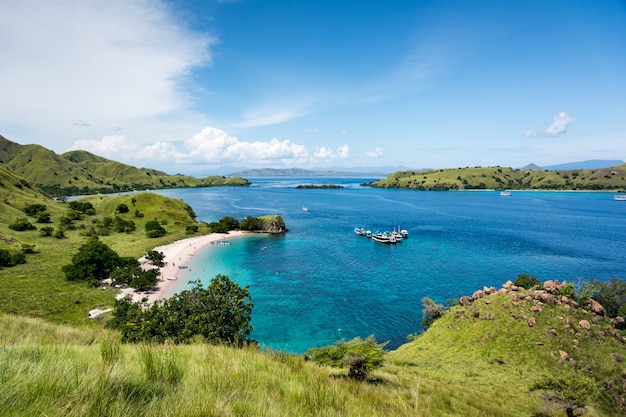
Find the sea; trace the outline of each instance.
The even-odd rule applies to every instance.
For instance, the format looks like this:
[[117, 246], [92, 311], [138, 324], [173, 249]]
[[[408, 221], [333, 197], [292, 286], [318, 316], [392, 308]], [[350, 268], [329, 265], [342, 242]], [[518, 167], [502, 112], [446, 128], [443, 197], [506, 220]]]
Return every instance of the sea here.
[[[498, 191], [420, 191], [401, 189], [377, 189], [362, 185], [379, 178], [334, 177], [266, 177], [251, 179], [252, 186], [161, 190], [155, 192], [183, 200], [193, 208], [199, 221], [212, 222], [228, 215], [240, 220], [247, 216], [282, 215], [289, 232], [279, 235], [262, 234], [230, 239], [230, 245], [211, 245], [195, 255], [189, 263], [188, 270], [172, 289], [172, 294], [190, 288], [189, 282], [200, 279], [206, 287], [217, 274], [226, 275], [241, 286], [248, 286], [254, 306], [252, 312], [253, 338], [264, 348], [293, 353], [302, 353], [313, 347], [334, 344], [339, 340], [374, 335], [379, 343], [388, 342], [387, 349], [394, 349], [407, 341], [407, 336], [421, 333], [422, 299], [427, 296], [444, 305], [484, 287], [498, 287], [521, 274], [531, 274], [541, 281], [554, 280], [571, 282], [578, 286], [591, 279], [605, 281], [614, 278], [626, 279], [626, 201], [614, 201], [612, 192], [584, 192], [512, 191], [510, 196], [501, 196]], [[408, 230], [409, 237], [396, 245], [378, 243], [354, 233], [355, 227], [378, 231]], [[337, 184], [344, 188], [298, 189], [297, 185], [317, 185]]]

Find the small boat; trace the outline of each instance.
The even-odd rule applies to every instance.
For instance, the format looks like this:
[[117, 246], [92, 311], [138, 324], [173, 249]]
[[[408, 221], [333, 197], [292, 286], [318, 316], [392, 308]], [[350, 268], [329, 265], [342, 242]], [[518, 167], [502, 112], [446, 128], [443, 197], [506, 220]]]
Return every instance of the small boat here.
[[178, 268], [181, 269], [186, 269], [189, 267], [186, 265], [179, 265]]
[[615, 195], [614, 198], [614, 200], [619, 201], [626, 201], [626, 195]]
[[302, 211], [305, 212], [309, 211], [308, 210], [308, 208], [306, 207], [302, 207]]
[[404, 229], [400, 230], [400, 235], [405, 239], [409, 238], [408, 237], [408, 230]]
[[173, 281], [177, 280], [177, 277], [167, 277], [167, 280]]
[[380, 243], [394, 244], [398, 243], [398, 241], [397, 237], [393, 233], [387, 232], [378, 232], [374, 234], [373, 233], [372, 238], [373, 240]]
[[263, 251], [267, 249], [267, 246], [263, 246], [263, 248], [262, 246], [260, 250]]
[[370, 238], [372, 237], [372, 233], [371, 230], [366, 230], [365, 232], [365, 236], [366, 238]]
[[354, 233], [357, 235], [361, 236], [365, 236], [366, 234], [366, 230], [363, 228], [355, 227], [354, 229]]
[[507, 190], [503, 190], [505, 191], [501, 191], [500, 194], [502, 196], [511, 196], [511, 192]]

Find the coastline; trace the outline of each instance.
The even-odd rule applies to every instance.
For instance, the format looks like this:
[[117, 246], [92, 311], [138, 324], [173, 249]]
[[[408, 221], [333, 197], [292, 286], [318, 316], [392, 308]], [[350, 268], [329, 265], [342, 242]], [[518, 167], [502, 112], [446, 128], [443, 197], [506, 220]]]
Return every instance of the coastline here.
[[[172, 243], [154, 248], [153, 250], [164, 253], [164, 266], [159, 268], [159, 274], [156, 286], [151, 291], [143, 292], [139, 292], [130, 287], [122, 289], [118, 297], [120, 298], [130, 295], [133, 302], [140, 302], [145, 299], [144, 306], [150, 306], [155, 302], [165, 298], [168, 291], [185, 270], [178, 267], [186, 265], [191, 258], [200, 250], [210, 245], [214, 242], [248, 235], [252, 233], [247, 231], [231, 231], [227, 233], [213, 233], [206, 235], [192, 237], [176, 241]], [[148, 264], [143, 257], [139, 261], [147, 268], [153, 268], [152, 264]]]

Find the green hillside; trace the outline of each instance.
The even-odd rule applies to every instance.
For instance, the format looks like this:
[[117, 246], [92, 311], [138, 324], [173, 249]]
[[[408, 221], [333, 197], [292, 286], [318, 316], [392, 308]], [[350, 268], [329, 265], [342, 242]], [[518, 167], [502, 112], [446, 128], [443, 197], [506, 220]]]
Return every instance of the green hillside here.
[[484, 296], [468, 304], [448, 309], [423, 335], [387, 354], [385, 363], [364, 382], [345, 378], [346, 371], [319, 366], [300, 355], [258, 350], [254, 347], [240, 349], [205, 344], [199, 341], [186, 345], [145, 345], [121, 344], [116, 333], [105, 329], [89, 329], [56, 325], [39, 320], [0, 314], [0, 416], [127, 416], [414, 416], [429, 417], [452, 416], [566, 416], [555, 401], [546, 402], [548, 392], [532, 389], [538, 383], [564, 378], [568, 395], [585, 396], [586, 416], [596, 417], [625, 415], [623, 398], [626, 381], [623, 334], [616, 331], [610, 320], [563, 301], [537, 301], [539, 291], [508, 289]]
[[538, 169], [524, 170], [501, 167], [479, 167], [417, 171], [401, 171], [393, 173], [386, 178], [368, 185], [378, 188], [406, 188], [420, 190], [466, 190], [470, 189], [523, 190], [605, 190], [622, 191], [626, 189], [626, 163], [615, 167], [591, 170], [572, 170], [554, 171]]
[[140, 190], [191, 187], [231, 186], [250, 185], [249, 181], [239, 177], [228, 178], [221, 176], [212, 176], [200, 178], [177, 174], [169, 175], [161, 171], [145, 168], [138, 168], [92, 154], [86, 151], [72, 151], [59, 155], [39, 145], [19, 145], [0, 136], [0, 162], [5, 166], [51, 196], [84, 195], [90, 194]]

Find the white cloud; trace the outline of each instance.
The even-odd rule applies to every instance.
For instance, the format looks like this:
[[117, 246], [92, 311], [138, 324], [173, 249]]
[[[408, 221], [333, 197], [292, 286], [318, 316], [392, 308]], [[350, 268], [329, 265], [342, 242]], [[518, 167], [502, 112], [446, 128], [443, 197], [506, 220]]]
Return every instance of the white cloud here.
[[185, 109], [187, 98], [179, 87], [180, 77], [188, 74], [191, 68], [211, 63], [210, 47], [217, 41], [213, 37], [188, 30], [181, 25], [164, 1], [129, 0], [125, 1], [96, 0], [87, 2], [68, 0], [32, 0], [26, 1], [3, 2], [0, 12], [0, 55], [5, 57], [0, 68], [0, 123], [53, 133], [59, 140], [70, 135], [84, 135], [85, 130], [72, 130], [72, 126], [82, 126], [103, 135], [130, 120], [137, 120]]
[[184, 142], [185, 147], [190, 150], [190, 156], [199, 156], [201, 160], [214, 163], [232, 163], [257, 164], [275, 160], [290, 161], [296, 162], [305, 160], [308, 155], [306, 149], [303, 145], [295, 144], [288, 140], [282, 141], [274, 138], [267, 142], [260, 141], [252, 142], [240, 141], [236, 138], [217, 128], [208, 127]]
[[365, 156], [372, 158], [376, 158], [382, 156], [383, 154], [383, 150], [381, 147], [377, 147], [374, 151], [369, 151], [365, 152]]
[[347, 159], [349, 156], [349, 147], [346, 145], [341, 145], [335, 152], [331, 149], [324, 147], [318, 147], [314, 153], [314, 157], [318, 159], [326, 160], [331, 159]]
[[575, 119], [565, 112], [560, 112], [554, 116], [553, 122], [548, 128], [543, 131], [533, 130], [529, 130], [522, 133], [526, 137], [557, 136], [566, 133], [568, 127]]
[[575, 119], [565, 112], [559, 112], [554, 118], [554, 120], [551, 126], [547, 128], [546, 133], [552, 136], [561, 134], [566, 132], [568, 125], [572, 123]]

